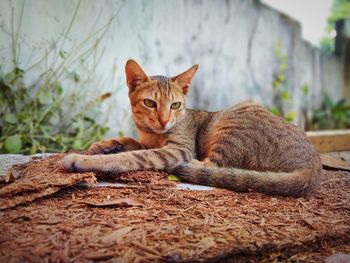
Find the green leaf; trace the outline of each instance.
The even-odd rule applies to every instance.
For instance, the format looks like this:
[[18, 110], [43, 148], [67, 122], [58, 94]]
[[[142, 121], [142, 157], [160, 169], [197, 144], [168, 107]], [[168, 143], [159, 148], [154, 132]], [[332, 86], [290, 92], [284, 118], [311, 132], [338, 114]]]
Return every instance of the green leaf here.
[[22, 147], [22, 143], [21, 136], [18, 134], [8, 137], [5, 141], [5, 149], [6, 149], [8, 153], [16, 153], [20, 152], [20, 151]]
[[329, 95], [327, 95], [324, 97], [324, 101], [325, 105], [328, 109], [332, 109], [334, 107], [334, 103], [333, 101]]
[[6, 82], [12, 82], [16, 79], [16, 75], [15, 71], [12, 71], [10, 72], [6, 74], [5, 74], [4, 78]]
[[7, 113], [6, 115], [5, 113], [5, 121], [8, 123], [12, 124], [16, 124], [18, 120], [17, 119], [16, 115], [11, 113]]
[[64, 59], [65, 57], [66, 59], [66, 56], [67, 52], [63, 50], [60, 50], [59, 55], [60, 57]]
[[169, 175], [168, 178], [168, 180], [173, 181], [180, 181], [180, 180], [177, 176], [173, 175]]
[[277, 116], [281, 116], [280, 110], [276, 107], [272, 107], [270, 110], [273, 114]]
[[316, 109], [313, 113], [313, 116], [314, 120], [318, 120], [316, 121], [321, 120], [327, 118], [327, 113], [323, 111], [317, 110]]
[[76, 139], [78, 140], [75, 140], [72, 146], [73, 149], [81, 149], [83, 144], [81, 140], [80, 139]]
[[275, 48], [274, 46], [275, 51], [275, 55], [278, 56], [280, 56], [280, 51], [282, 47], [282, 43], [281, 40], [277, 40], [275, 43]]
[[335, 103], [335, 105], [338, 109], [339, 108], [343, 109], [346, 104], [346, 100], [347, 99], [343, 98], [341, 99]]
[[309, 88], [308, 84], [304, 84], [301, 88], [304, 95], [306, 96], [309, 92]]
[[22, 121], [28, 119], [28, 111], [23, 111], [19, 113], [18, 116], [17, 116], [20, 121]]
[[296, 112], [295, 111], [292, 111], [288, 112], [285, 118], [286, 121], [289, 122], [293, 122], [295, 120], [296, 116]]
[[45, 145], [40, 145], [39, 149], [41, 153], [45, 153], [47, 148], [46, 149]]
[[280, 89], [278, 88], [281, 86], [281, 82], [277, 79], [275, 79], [272, 84], [274, 90]]
[[80, 80], [80, 75], [75, 72], [73, 76], [73, 78], [75, 82], [79, 82]]
[[280, 70], [282, 71], [286, 71], [287, 70], [289, 66], [287, 62], [287, 56], [285, 55], [283, 55], [281, 59], [282, 61], [282, 62], [280, 66]]
[[33, 155], [37, 153], [37, 146], [40, 146], [40, 143], [37, 141], [36, 140], [32, 140], [32, 145], [30, 149], [30, 154]]
[[58, 95], [62, 95], [63, 91], [63, 89], [61, 85], [58, 85], [57, 88], [57, 93]]
[[281, 92], [281, 96], [282, 100], [287, 101], [291, 100], [290, 99], [288, 90], [285, 90]]
[[279, 73], [277, 77], [280, 82], [283, 82], [285, 79], [285, 75], [283, 73]]
[[[100, 129], [101, 135], [105, 135], [107, 132], [108, 130], [109, 132], [109, 128], [107, 127], [100, 127]], [[120, 133], [124, 133], [122, 132], [120, 132], [119, 130], [118, 134]]]
[[38, 96], [39, 102], [44, 105], [52, 103], [52, 98], [51, 94], [43, 90], [40, 90]]

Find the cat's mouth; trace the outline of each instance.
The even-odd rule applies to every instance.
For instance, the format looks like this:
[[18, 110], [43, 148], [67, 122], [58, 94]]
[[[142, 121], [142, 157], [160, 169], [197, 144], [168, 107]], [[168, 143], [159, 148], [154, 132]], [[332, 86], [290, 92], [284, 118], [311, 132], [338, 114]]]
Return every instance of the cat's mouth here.
[[152, 127], [152, 129], [155, 133], [162, 134], [168, 132], [172, 127], [173, 129], [174, 124], [170, 123], [166, 124], [163, 128], [163, 126], [159, 125], [159, 127]]

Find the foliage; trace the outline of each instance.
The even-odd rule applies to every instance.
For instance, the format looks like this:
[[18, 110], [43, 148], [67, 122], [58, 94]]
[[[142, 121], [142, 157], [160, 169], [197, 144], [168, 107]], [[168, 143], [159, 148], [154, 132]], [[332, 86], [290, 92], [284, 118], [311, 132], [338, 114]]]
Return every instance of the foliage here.
[[350, 128], [350, 105], [346, 103], [346, 99], [343, 98], [337, 101], [332, 100], [329, 95], [325, 95], [322, 105], [320, 109], [313, 109], [313, 116], [312, 121], [313, 129], [319, 130], [332, 129], [341, 129]]
[[335, 31], [331, 31], [336, 29], [332, 29], [330, 30], [325, 30], [327, 31], [327, 35], [323, 37], [322, 38], [320, 41], [320, 47], [325, 53], [330, 54], [334, 52], [335, 48], [335, 40], [333, 36], [330, 34]]
[[296, 113], [294, 110], [285, 110], [286, 106], [290, 106], [291, 102], [291, 98], [290, 97], [289, 92], [286, 86], [286, 72], [289, 66], [287, 62], [287, 55], [282, 50], [282, 43], [279, 41], [277, 41], [275, 47], [274, 53], [276, 58], [279, 65], [278, 70], [275, 75], [272, 85], [274, 92], [274, 104], [276, 105], [269, 109], [275, 115], [284, 117], [286, 121], [291, 122], [295, 121]]
[[328, 53], [330, 53], [334, 51], [335, 47], [335, 35], [336, 37], [335, 27], [336, 21], [344, 19], [350, 19], [350, 0], [335, 0], [331, 10], [331, 14], [330, 16], [327, 20], [328, 25], [325, 29], [326, 33], [326, 35], [321, 39], [320, 44], [321, 49]]
[[332, 100], [332, 99], [329, 95], [325, 94], [321, 106], [316, 108], [312, 106], [308, 97], [310, 89], [309, 84], [305, 84], [301, 87], [302, 95], [301, 112], [304, 118], [304, 128], [306, 131], [311, 130], [339, 129], [350, 128], [350, 106], [347, 102], [345, 98], [342, 98], [337, 101]]
[[[18, 153], [33, 154], [37, 152], [56, 151], [64, 151], [70, 149], [76, 149], [85, 148], [94, 141], [99, 140], [106, 132], [107, 128], [96, 123], [88, 114], [101, 100], [90, 101], [74, 115], [66, 116], [63, 109], [66, 105], [68, 99], [63, 93], [63, 89], [60, 83], [56, 80], [44, 83], [37, 88], [36, 85], [28, 87], [23, 82], [24, 72], [18, 68], [14, 70], [5, 74], [0, 74], [0, 103], [1, 107], [0, 122], [0, 140], [1, 152], [6, 153]], [[70, 98], [77, 98], [74, 95]]]
[[[9, 72], [3, 72], [0, 67], [0, 153], [16, 153], [33, 154], [39, 152], [54, 152], [85, 148], [93, 142], [99, 140], [107, 132], [108, 128], [96, 122], [95, 117], [99, 104], [112, 94], [107, 93], [97, 97], [90, 98], [81, 92], [94, 75], [94, 71], [102, 55], [98, 50], [99, 44], [113, 18], [101, 28], [92, 32], [80, 43], [74, 45], [69, 51], [65, 51], [63, 47], [77, 14], [81, 1], [79, 1], [66, 33], [57, 43], [61, 43], [61, 49], [52, 51], [53, 55], [46, 52], [44, 57], [37, 63], [24, 70], [18, 62], [20, 47], [18, 42], [19, 26], [17, 32], [12, 32], [13, 61], [14, 69]], [[53, 58], [51, 65], [37, 76], [36, 80], [29, 84], [25, 83], [25, 76], [30, 70], [47, 61], [49, 57]], [[71, 71], [71, 68], [77, 68], [78, 63], [81, 69], [85, 64], [86, 74], [80, 74], [75, 71]], [[96, 58], [93, 64], [89, 69], [85, 61], [91, 55]], [[75, 84], [74, 90], [69, 93], [63, 86], [65, 82], [68, 85]], [[96, 39], [89, 45], [91, 39]], [[12, 22], [13, 20], [13, 9], [12, 11]]]
[[334, 4], [332, 8], [331, 15], [328, 19], [329, 24], [330, 23], [333, 23], [337, 21], [337, 20], [350, 18], [350, 0], [335, 0]]
[[167, 179], [171, 181], [180, 181], [180, 179], [175, 175], [169, 175]]

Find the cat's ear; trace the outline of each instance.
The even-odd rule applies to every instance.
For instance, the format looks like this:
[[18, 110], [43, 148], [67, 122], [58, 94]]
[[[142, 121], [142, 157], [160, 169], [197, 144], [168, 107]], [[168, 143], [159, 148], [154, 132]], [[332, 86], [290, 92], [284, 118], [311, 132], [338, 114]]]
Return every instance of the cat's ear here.
[[125, 67], [126, 77], [126, 81], [130, 91], [133, 91], [137, 85], [139, 85], [144, 82], [150, 79], [148, 77], [146, 74], [139, 65], [135, 61], [130, 59], [131, 60], [128, 60]]
[[184, 72], [170, 79], [174, 80], [173, 81], [181, 86], [185, 95], [187, 94], [193, 78], [198, 68], [198, 64], [196, 64], [191, 67], [191, 68]]

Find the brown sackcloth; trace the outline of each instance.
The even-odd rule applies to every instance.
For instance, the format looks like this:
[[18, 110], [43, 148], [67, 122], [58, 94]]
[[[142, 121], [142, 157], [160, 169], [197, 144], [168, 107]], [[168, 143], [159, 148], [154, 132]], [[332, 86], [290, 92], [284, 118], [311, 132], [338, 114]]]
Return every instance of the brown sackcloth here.
[[[231, 262], [271, 262], [275, 261], [296, 262], [322, 262], [327, 257], [336, 253], [350, 253], [350, 174], [346, 172], [325, 171], [324, 178], [319, 188], [306, 197], [298, 198], [273, 197], [257, 193], [236, 193], [228, 190], [194, 191], [174, 189], [174, 183], [166, 180], [167, 174], [159, 172], [140, 172], [124, 174], [116, 180], [127, 183], [126, 187], [113, 188], [107, 187], [94, 187], [90, 188], [73, 186], [78, 182], [94, 183], [96, 176], [92, 173], [70, 174], [60, 169], [60, 161], [62, 154], [42, 161], [38, 160], [26, 165], [19, 180], [0, 189], [0, 239], [0, 262], [89, 262], [103, 260], [110, 262], [151, 262], [208, 261]], [[103, 204], [120, 203], [120, 200], [135, 200], [142, 204], [135, 206], [127, 201], [125, 206], [103, 206]]]

